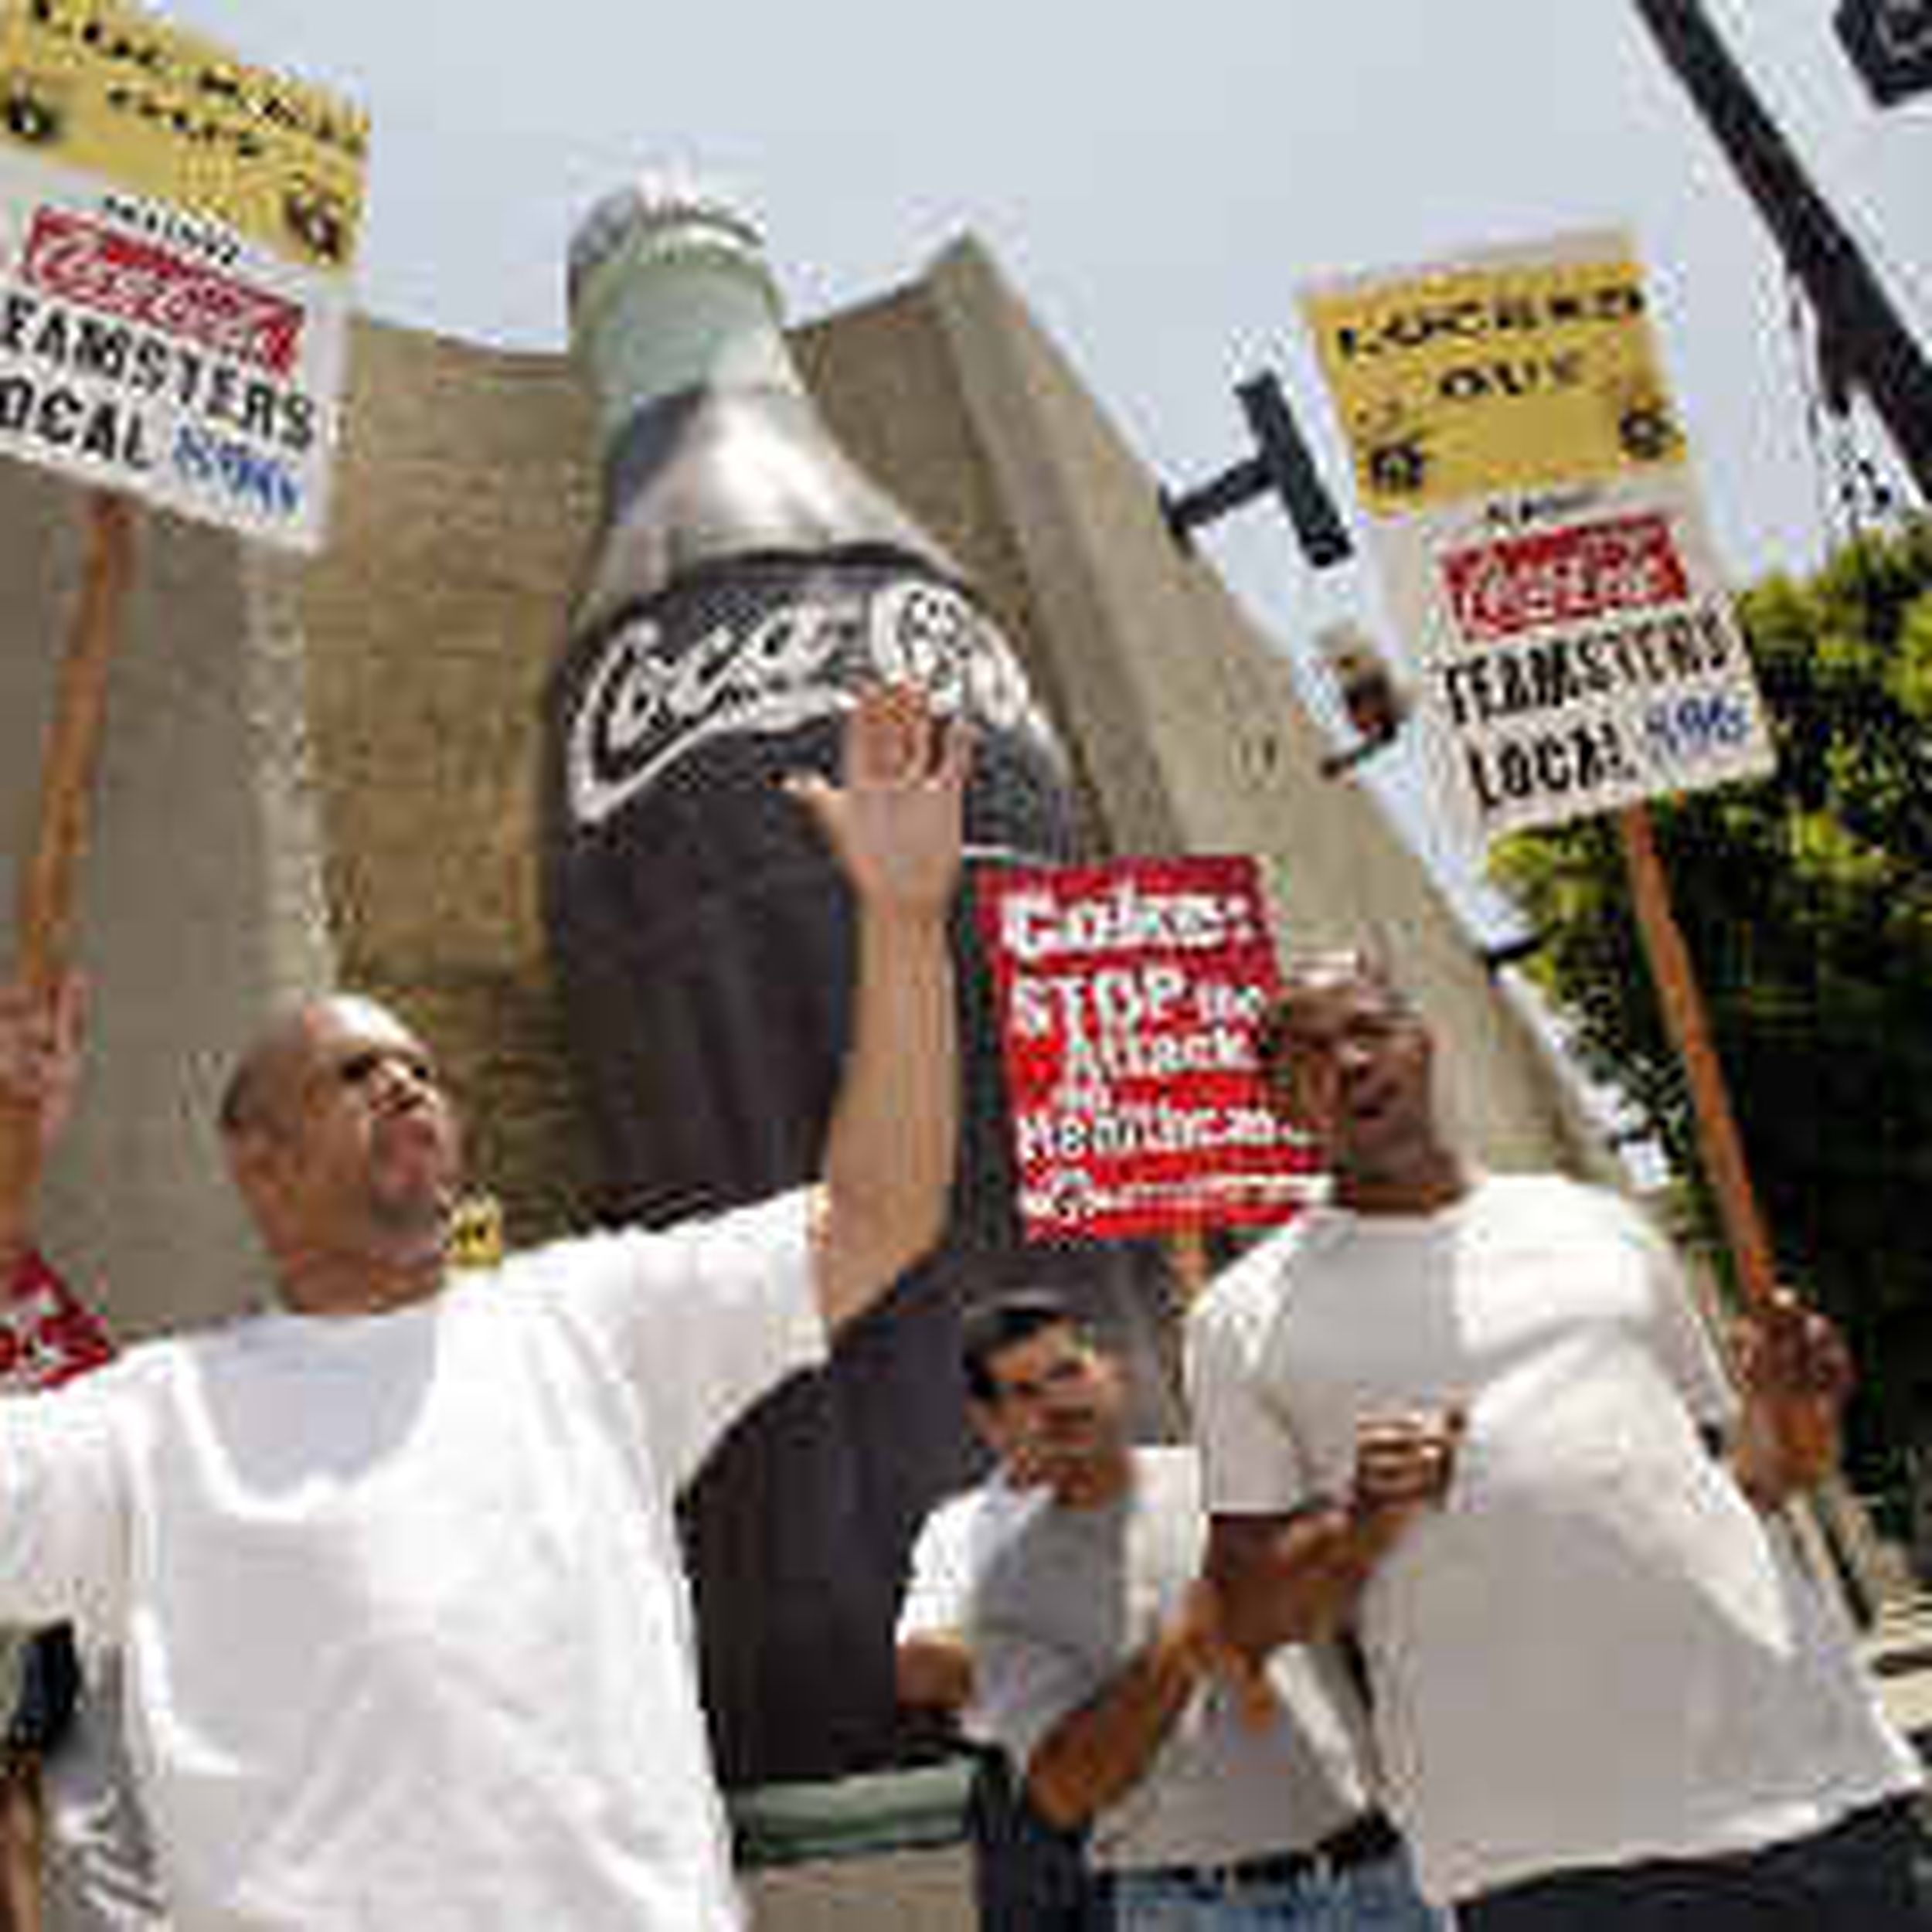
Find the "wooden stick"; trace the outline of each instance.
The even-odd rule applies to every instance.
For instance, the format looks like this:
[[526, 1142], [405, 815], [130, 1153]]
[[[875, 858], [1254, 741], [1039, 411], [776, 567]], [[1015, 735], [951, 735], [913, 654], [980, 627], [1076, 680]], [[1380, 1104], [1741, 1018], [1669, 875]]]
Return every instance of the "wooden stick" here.
[[1775, 1260], [1754, 1192], [1692, 964], [1672, 906], [1668, 887], [1648, 809], [1638, 804], [1618, 814], [1624, 857], [1641, 930], [1665, 1019], [1689, 1080], [1699, 1151], [1714, 1191], [1747, 1307], [1763, 1307], [1777, 1285]]
[[[1777, 1287], [1776, 1260], [1757, 1201], [1689, 952], [1676, 922], [1650, 815], [1641, 804], [1618, 815], [1624, 853], [1641, 931], [1665, 1015], [1690, 1080], [1700, 1153], [1715, 1191], [1746, 1308], [1762, 1308]], [[1819, 1485], [1819, 1493], [1781, 1512], [1817, 1581], [1836, 1591], [1840, 1576], [1824, 1516], [1837, 1518], [1836, 1546], [1867, 1610], [1882, 1600], [1885, 1584], [1872, 1556], [1870, 1526], [1841, 1475], [1834, 1473]], [[1723, 1342], [1726, 1330], [1718, 1323], [1713, 1331]]]
[[[33, 845], [19, 875], [15, 972], [31, 992], [44, 996], [52, 992], [66, 964], [76, 880], [87, 835], [89, 807], [105, 709], [108, 668], [118, 639], [134, 554], [134, 510], [126, 498], [100, 490], [86, 498], [87, 546], [79, 601], [58, 680], [43, 754], [37, 824]], [[42, 1165], [36, 1109], [0, 1100], [0, 1227], [29, 1226]]]

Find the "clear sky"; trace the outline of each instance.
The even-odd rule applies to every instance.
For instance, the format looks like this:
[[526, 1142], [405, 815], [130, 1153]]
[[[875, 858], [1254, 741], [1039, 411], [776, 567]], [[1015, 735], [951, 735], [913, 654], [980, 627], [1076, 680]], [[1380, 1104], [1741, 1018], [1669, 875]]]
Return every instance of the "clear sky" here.
[[[1756, 219], [1625, 0], [976, 0], [974, 5], [560, 0], [526, 9], [437, 0], [172, 0], [171, 19], [358, 98], [374, 120], [372, 202], [359, 279], [363, 301], [379, 316], [501, 344], [554, 347], [563, 339], [562, 264], [570, 229], [588, 202], [643, 165], [673, 159], [721, 174], [759, 206], [794, 318], [865, 300], [913, 275], [962, 231], [983, 240], [1145, 460], [1170, 483], [1196, 482], [1247, 453], [1232, 384], [1266, 366], [1282, 370], [1338, 488], [1345, 474], [1293, 305], [1300, 283], [1337, 270], [1416, 264], [1474, 246], [1612, 223], [1637, 235], [1722, 557], [1736, 577], [1816, 563], [1825, 531], [1782, 273]], [[1923, 338], [1932, 335], [1932, 99], [1881, 112], [1869, 104], [1830, 30], [1834, 0], [1706, 0], [1710, 13]], [[1316, 612], [1353, 594], [1344, 583], [1311, 583], [1278, 518], [1256, 509], [1204, 542], [1266, 624], [1296, 650]]]

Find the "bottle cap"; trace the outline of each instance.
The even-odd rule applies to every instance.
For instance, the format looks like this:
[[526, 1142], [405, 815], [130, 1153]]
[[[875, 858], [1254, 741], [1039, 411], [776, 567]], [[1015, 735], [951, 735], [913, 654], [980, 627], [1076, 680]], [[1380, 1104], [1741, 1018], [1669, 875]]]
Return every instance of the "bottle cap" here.
[[569, 327], [572, 357], [588, 381], [607, 440], [621, 435], [641, 410], [683, 392], [774, 390], [802, 393], [804, 386], [783, 338], [781, 296], [765, 256], [760, 229], [742, 200], [688, 171], [651, 172], [597, 201], [579, 225], [569, 250]]
[[764, 257], [764, 237], [753, 215], [716, 183], [693, 175], [667, 170], [651, 172], [600, 199], [579, 223], [569, 245], [567, 277], [569, 304], [574, 317], [592, 278], [621, 256], [640, 264], [705, 256], [756, 273], [777, 302], [777, 291]]

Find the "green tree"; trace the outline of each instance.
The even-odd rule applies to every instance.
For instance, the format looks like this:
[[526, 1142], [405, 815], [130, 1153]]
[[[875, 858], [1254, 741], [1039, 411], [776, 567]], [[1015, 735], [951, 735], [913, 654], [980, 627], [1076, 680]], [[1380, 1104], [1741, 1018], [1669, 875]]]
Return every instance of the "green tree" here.
[[[1658, 803], [1655, 829], [1781, 1270], [1842, 1323], [1862, 1362], [1862, 1393], [1852, 1418], [1854, 1465], [1864, 1481], [1889, 1481], [1896, 1449], [1932, 1415], [1932, 1245], [1920, 1217], [1932, 1207], [1932, 522], [1892, 538], [1859, 539], [1808, 581], [1775, 577], [1743, 596], [1739, 606], [1773, 724], [1779, 765], [1773, 778]], [[1696, 1175], [1693, 1124], [1686, 1084], [1665, 1034], [1631, 907], [1614, 823], [1602, 818], [1509, 842], [1495, 868], [1545, 942], [1531, 969], [1574, 1025], [1585, 1064], [1621, 1085], [1664, 1142], [1679, 1174]], [[1691, 1183], [1695, 1213], [1714, 1247], [1714, 1217], [1700, 1182]]]

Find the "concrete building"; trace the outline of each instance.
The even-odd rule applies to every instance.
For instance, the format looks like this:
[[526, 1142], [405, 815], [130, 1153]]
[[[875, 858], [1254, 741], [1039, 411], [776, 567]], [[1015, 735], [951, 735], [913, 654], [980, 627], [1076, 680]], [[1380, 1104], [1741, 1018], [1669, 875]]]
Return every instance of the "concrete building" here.
[[[436, 1043], [472, 1122], [472, 1158], [520, 1243], [582, 1223], [597, 1185], [564, 1060], [537, 915], [533, 828], [539, 696], [583, 561], [597, 487], [590, 406], [562, 358], [496, 352], [367, 321], [358, 325], [331, 544], [304, 565], [165, 519], [148, 520], [84, 878], [80, 951], [94, 981], [95, 1059], [77, 1131], [46, 1192], [46, 1240], [128, 1336], [207, 1318], [253, 1293], [253, 1263], [222, 1178], [209, 1121], [226, 1056], [272, 998], [338, 980], [394, 1002]], [[1379, 941], [1446, 1028], [1450, 1090], [1473, 1143], [1493, 1165], [1597, 1166], [1603, 1157], [1567, 1091], [1410, 853], [1358, 787], [1320, 775], [1323, 750], [1278, 650], [1206, 565], [1178, 549], [1162, 522], [1155, 484], [976, 243], [962, 240], [910, 285], [798, 331], [794, 345], [835, 434], [952, 551], [995, 611], [1073, 754], [1090, 832], [1111, 852], [1250, 852], [1263, 861], [1284, 938], [1295, 944]], [[26, 847], [36, 739], [73, 595], [77, 538], [71, 489], [32, 473], [0, 471], [0, 530], [12, 587], [0, 666], [0, 864]], [[932, 1931], [964, 1923], [954, 1852], [937, 1852], [849, 1873], [825, 1866], [761, 1880], [760, 1923], [777, 1932], [886, 1923]]]

